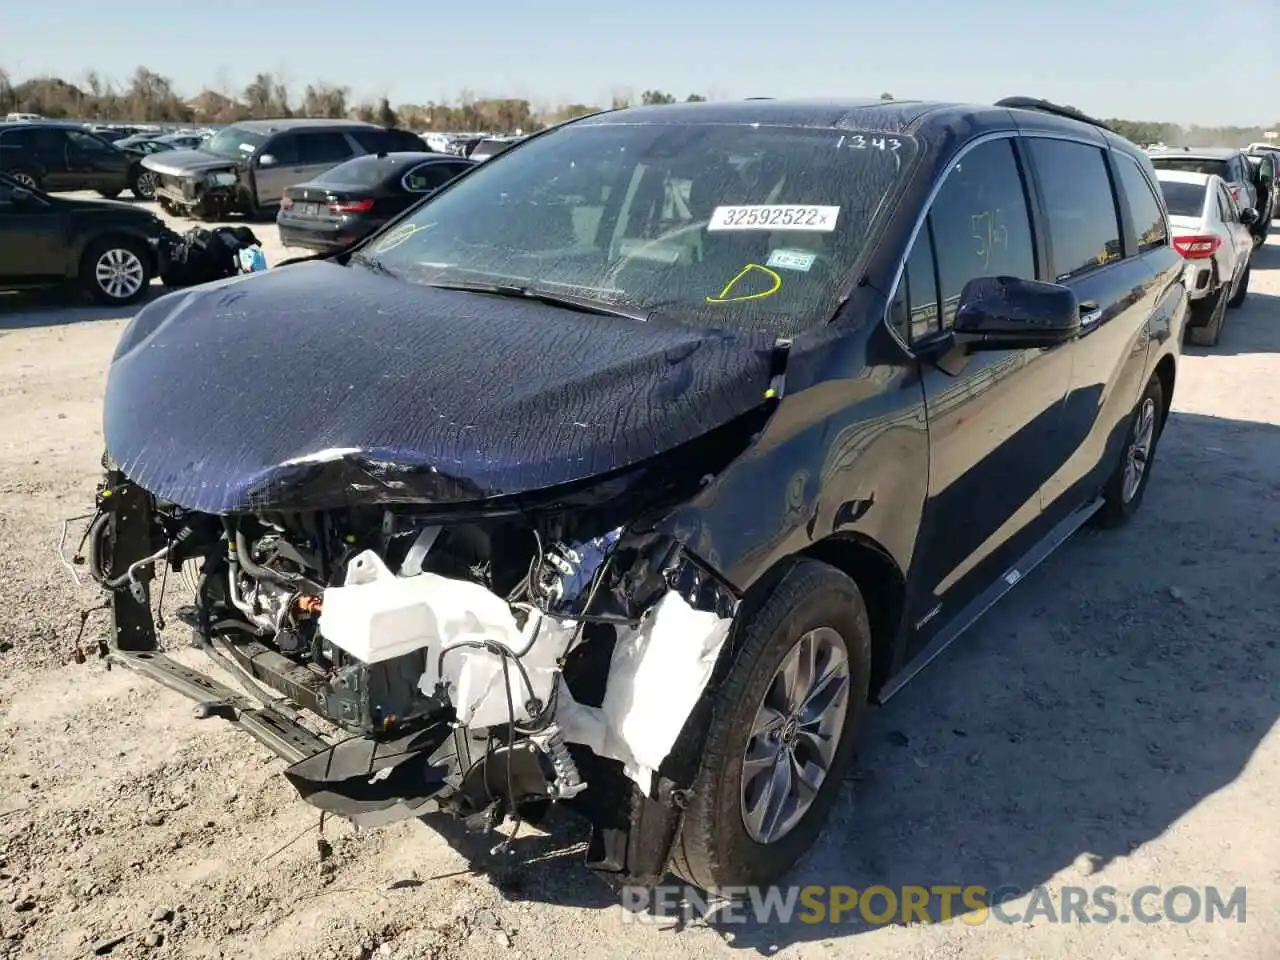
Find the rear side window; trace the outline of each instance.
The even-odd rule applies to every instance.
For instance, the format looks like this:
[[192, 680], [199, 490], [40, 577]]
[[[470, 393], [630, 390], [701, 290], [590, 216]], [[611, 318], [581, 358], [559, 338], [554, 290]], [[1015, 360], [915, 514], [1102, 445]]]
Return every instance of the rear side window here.
[[1038, 174], [1046, 207], [1054, 277], [1060, 281], [1081, 275], [1120, 258], [1121, 254], [1120, 230], [1110, 176], [1101, 148], [1069, 141], [1031, 138], [1027, 142]]
[[973, 278], [991, 276], [1007, 276], [1036, 279], [1036, 255], [1022, 175], [1010, 139], [1001, 139], [978, 145], [950, 169], [935, 199], [929, 217], [937, 260], [937, 278], [943, 330], [951, 326], [963, 286]]
[[1165, 246], [1167, 240], [1167, 231], [1164, 214], [1158, 200], [1140, 166], [1133, 158], [1123, 154], [1113, 154], [1116, 158], [1116, 168], [1126, 205], [1137, 239], [1139, 253]]
[[1203, 214], [1206, 187], [1199, 184], [1176, 181], [1160, 180], [1160, 188], [1170, 215], [1199, 218]]
[[438, 189], [450, 180], [456, 175], [457, 170], [454, 164], [435, 162], [431, 162], [417, 165], [405, 175], [402, 180], [405, 189], [411, 192], [426, 192]]
[[304, 164], [336, 163], [351, 157], [353, 152], [345, 136], [339, 131], [307, 131], [296, 135], [299, 146], [300, 162]]

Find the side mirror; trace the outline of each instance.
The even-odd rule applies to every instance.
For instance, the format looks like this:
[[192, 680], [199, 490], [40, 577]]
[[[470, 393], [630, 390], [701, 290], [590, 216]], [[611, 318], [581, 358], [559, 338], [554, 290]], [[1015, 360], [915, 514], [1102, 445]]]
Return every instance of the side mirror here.
[[258, 165], [262, 167], [266, 167], [275, 165], [277, 161], [274, 155], [270, 154], [262, 154], [258, 159]]
[[1240, 222], [1246, 226], [1251, 226], [1257, 223], [1259, 219], [1259, 213], [1255, 208], [1247, 207], [1240, 210]]
[[975, 278], [967, 283], [961, 293], [952, 331], [957, 343], [975, 350], [994, 350], [1028, 348], [1054, 345], [1074, 338], [1081, 330], [1080, 305], [1073, 290], [1059, 284], [1000, 276]]

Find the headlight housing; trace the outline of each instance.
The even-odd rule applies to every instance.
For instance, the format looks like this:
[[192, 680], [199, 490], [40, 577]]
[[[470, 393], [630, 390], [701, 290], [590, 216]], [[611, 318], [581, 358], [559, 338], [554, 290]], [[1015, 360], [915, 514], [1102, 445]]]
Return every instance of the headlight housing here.
[[215, 171], [207, 174], [207, 181], [210, 186], [221, 187], [234, 185], [236, 182], [236, 174], [231, 171]]

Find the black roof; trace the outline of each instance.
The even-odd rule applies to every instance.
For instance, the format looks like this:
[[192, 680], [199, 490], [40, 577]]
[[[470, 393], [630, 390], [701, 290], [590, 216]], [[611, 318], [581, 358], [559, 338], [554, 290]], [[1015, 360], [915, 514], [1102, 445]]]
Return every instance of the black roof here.
[[791, 100], [759, 98], [737, 101], [709, 101], [633, 107], [590, 115], [576, 122], [591, 125], [630, 123], [758, 123], [774, 125], [858, 130], [889, 134], [920, 134], [925, 136], [948, 129], [956, 130], [968, 123], [991, 127], [1021, 127], [1079, 133], [1089, 131], [1092, 137], [1103, 136], [1116, 147], [1127, 143], [1099, 121], [1069, 107], [1027, 97], [1011, 97], [993, 104], [914, 100], [833, 99]]

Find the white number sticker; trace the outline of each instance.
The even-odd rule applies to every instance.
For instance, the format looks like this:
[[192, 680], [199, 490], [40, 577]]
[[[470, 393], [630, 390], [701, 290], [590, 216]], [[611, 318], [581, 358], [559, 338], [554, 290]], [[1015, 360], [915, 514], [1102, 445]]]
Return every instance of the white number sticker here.
[[840, 210], [840, 206], [802, 205], [776, 205], [761, 205], [720, 206], [715, 209], [707, 227], [708, 231], [725, 231], [748, 230], [829, 232], [834, 231]]
[[869, 139], [862, 134], [853, 134], [848, 136], [846, 141], [843, 137], [841, 142], [847, 142], [849, 148], [861, 150], [872, 149], [891, 152], [898, 152], [902, 146], [902, 141], [898, 138], [893, 137], [873, 136]]

